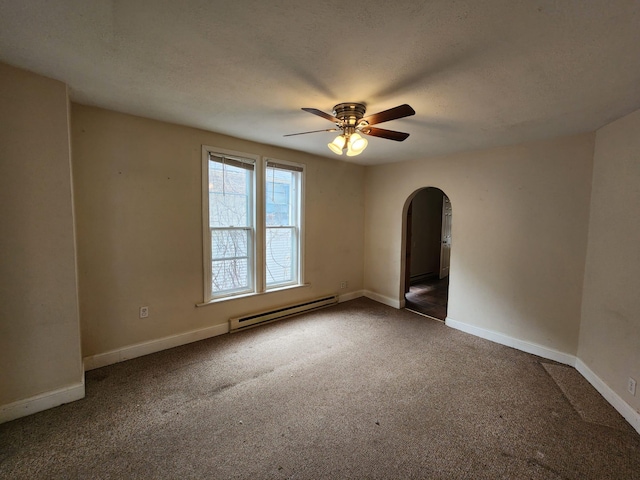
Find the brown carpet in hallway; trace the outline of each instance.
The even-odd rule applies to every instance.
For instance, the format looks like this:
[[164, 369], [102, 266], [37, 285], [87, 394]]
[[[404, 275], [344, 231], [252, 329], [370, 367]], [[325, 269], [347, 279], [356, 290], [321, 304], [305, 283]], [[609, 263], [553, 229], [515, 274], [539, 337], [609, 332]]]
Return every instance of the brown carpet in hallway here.
[[[578, 412], [562, 389], [570, 391], [575, 382], [595, 393], [583, 378], [568, 379], [561, 389], [547, 370], [556, 364], [449, 328], [441, 323], [363, 298], [233, 335], [225, 335], [88, 372], [86, 376], [87, 399], [0, 425], [0, 477], [4, 479], [136, 478], [293, 479], [389, 478], [462, 479], [640, 479], [640, 437], [625, 421], [605, 424], [585, 420], [620, 416], [607, 404], [587, 401], [580, 409], [604, 409], [604, 416]], [[562, 380], [561, 372], [558, 365], [552, 373]]]
[[405, 294], [405, 307], [428, 316], [441, 320], [445, 320], [447, 313], [448, 292], [449, 278], [448, 276], [443, 279], [437, 277], [433, 277], [421, 280], [410, 286], [410, 291]]

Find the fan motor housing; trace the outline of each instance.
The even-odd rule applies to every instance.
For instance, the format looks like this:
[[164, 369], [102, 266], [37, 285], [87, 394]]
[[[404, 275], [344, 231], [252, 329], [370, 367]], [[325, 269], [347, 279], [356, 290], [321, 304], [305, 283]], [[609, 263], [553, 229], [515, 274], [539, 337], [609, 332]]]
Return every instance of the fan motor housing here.
[[334, 107], [334, 116], [342, 121], [344, 127], [356, 127], [364, 116], [366, 111], [366, 107], [363, 103], [348, 102], [346, 103], [341, 103], [335, 106]]

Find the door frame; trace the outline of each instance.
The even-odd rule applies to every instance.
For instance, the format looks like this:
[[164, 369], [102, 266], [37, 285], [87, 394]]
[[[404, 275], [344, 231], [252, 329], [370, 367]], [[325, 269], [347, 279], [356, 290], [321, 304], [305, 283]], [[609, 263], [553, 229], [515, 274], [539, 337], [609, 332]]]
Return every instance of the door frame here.
[[409, 291], [410, 287], [411, 261], [412, 239], [412, 209], [413, 205], [411, 200], [407, 208], [407, 212], [405, 216], [405, 226], [406, 238], [404, 242], [405, 248], [404, 258], [405, 260], [405, 265], [403, 297]]
[[[452, 209], [450, 200], [447, 195], [443, 193], [443, 202], [441, 220], [440, 256], [439, 267], [439, 278], [442, 279], [450, 275], [450, 257], [452, 238], [451, 232], [452, 228]], [[444, 265], [445, 253], [446, 255], [446, 268]]]
[[[416, 195], [421, 191], [429, 188], [433, 188], [438, 190], [449, 199], [450, 206], [453, 213], [453, 203], [450, 196], [441, 188], [433, 185], [427, 185], [413, 191], [407, 198], [404, 203], [402, 211], [402, 221], [400, 249], [400, 269], [399, 302], [399, 308], [405, 308], [405, 294], [410, 286], [410, 270], [411, 246], [406, 243], [411, 240], [410, 226], [408, 224], [408, 219], [412, 202]], [[451, 265], [448, 272], [451, 278]], [[452, 286], [450, 282], [449, 288]]]

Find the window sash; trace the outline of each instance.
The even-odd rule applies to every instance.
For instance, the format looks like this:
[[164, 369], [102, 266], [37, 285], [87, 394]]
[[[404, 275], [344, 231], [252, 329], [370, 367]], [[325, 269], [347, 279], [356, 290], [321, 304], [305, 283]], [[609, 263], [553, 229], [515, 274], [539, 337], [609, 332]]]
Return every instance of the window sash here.
[[[266, 252], [265, 261], [265, 272], [267, 289], [299, 283], [299, 270], [298, 266], [299, 254], [299, 229], [295, 226], [266, 226], [265, 245]], [[278, 232], [285, 232], [285, 240], [287, 249], [285, 252], [281, 241], [279, 246], [276, 238], [272, 238], [272, 234]], [[274, 250], [274, 239], [276, 244]]]
[[[286, 226], [295, 226], [299, 223], [298, 218], [299, 205], [300, 201], [299, 186], [299, 175], [294, 173], [285, 181], [281, 178], [276, 180], [275, 170], [271, 169], [267, 166], [265, 177], [265, 227]], [[281, 198], [283, 193], [286, 193], [286, 201], [282, 203], [275, 200], [276, 195]], [[276, 192], [276, 185], [289, 187], [283, 192]], [[270, 206], [272, 210], [270, 219], [268, 210]], [[287, 207], [285, 212], [281, 211], [283, 206]], [[284, 215], [287, 221], [281, 221]]]
[[[254, 254], [254, 233], [252, 227], [210, 227], [211, 257], [211, 279], [210, 290], [212, 298], [217, 297], [254, 291], [254, 273], [255, 269]], [[227, 233], [231, 234], [235, 232], [244, 232], [244, 237], [240, 242], [244, 244], [240, 248], [236, 247], [231, 255], [216, 255], [216, 247], [214, 247], [216, 233]], [[228, 239], [233, 242], [231, 235]], [[233, 246], [237, 246], [234, 241]]]

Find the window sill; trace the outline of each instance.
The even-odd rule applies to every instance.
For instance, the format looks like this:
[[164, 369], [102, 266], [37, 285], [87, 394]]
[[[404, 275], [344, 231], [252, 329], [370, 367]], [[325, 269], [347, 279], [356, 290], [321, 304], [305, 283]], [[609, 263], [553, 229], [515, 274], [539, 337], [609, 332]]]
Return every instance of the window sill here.
[[218, 298], [213, 299], [207, 302], [199, 303], [194, 306], [198, 307], [202, 307], [218, 303], [240, 299], [243, 299], [251, 297], [264, 295], [282, 291], [297, 289], [302, 288], [309, 287], [312, 285], [309, 283], [302, 284], [290, 285], [272, 289], [262, 292], [254, 292], [230, 296]]

